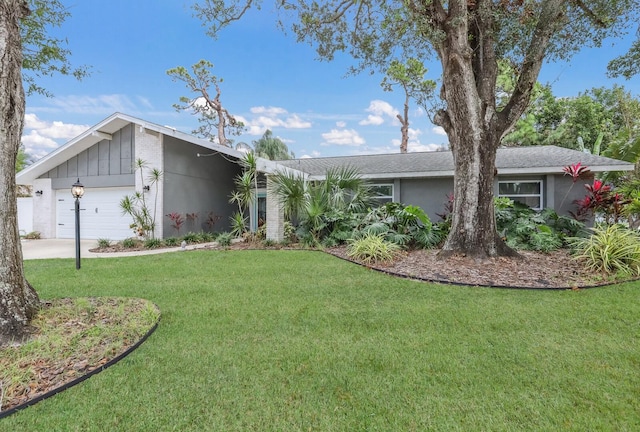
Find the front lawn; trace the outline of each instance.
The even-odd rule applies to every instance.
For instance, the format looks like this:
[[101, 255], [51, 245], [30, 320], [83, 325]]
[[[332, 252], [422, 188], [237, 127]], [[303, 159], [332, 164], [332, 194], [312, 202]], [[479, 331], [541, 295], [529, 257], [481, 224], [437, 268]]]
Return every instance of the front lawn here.
[[163, 314], [158, 329], [139, 349], [116, 365], [65, 392], [0, 421], [0, 430], [95, 431], [218, 431], [493, 430], [640, 430], [640, 282], [582, 291], [526, 291], [443, 286], [414, 282], [377, 273], [316, 251], [201, 251], [136, 257], [83, 260], [81, 271], [76, 271], [72, 260], [26, 261], [27, 277], [44, 299], [59, 297], [124, 296], [147, 298], [157, 304]]

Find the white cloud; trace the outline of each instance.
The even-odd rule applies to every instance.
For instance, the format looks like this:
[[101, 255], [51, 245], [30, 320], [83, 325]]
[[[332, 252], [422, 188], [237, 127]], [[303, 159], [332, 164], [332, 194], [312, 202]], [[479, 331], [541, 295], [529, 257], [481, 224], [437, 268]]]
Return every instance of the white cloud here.
[[422, 144], [418, 141], [414, 142], [408, 142], [408, 152], [424, 152], [441, 151], [446, 150], [446, 146], [442, 144], [437, 144], [433, 143], [427, 144]]
[[367, 118], [366, 119], [359, 122], [360, 125], [373, 125], [378, 126], [383, 124], [384, 122], [384, 118], [380, 116], [370, 115], [369, 114]]
[[440, 126], [436, 126], [432, 128], [432, 132], [433, 132], [438, 135], [446, 136], [447, 135], [445, 129]]
[[280, 115], [287, 114], [287, 110], [283, 108], [279, 107], [271, 107], [257, 106], [259, 107], [254, 107], [250, 108], [250, 112], [256, 114], [264, 114], [270, 116], [276, 116]]
[[[82, 96], [73, 95], [57, 97], [49, 101], [53, 108], [48, 109], [38, 108], [39, 111], [57, 112], [62, 111], [66, 113], [94, 114], [101, 115], [110, 115], [115, 112], [136, 113], [140, 112], [139, 106], [126, 95], [120, 94], [107, 94], [109, 95], [89, 96], [86, 95]], [[138, 98], [138, 101], [144, 105], [150, 102]]]
[[359, 122], [360, 125], [374, 125], [378, 126], [383, 124], [386, 119], [390, 119], [393, 123], [397, 123], [397, 119], [396, 116], [400, 113], [393, 106], [386, 102], [381, 100], [371, 100], [369, 107], [365, 111], [370, 113], [367, 118]]
[[343, 129], [339, 130], [337, 129], [333, 129], [329, 132], [322, 134], [322, 138], [326, 141], [322, 145], [335, 145], [358, 146], [363, 145], [365, 142], [364, 138], [362, 138], [356, 130], [350, 129], [351, 130]]
[[316, 158], [321, 156], [321, 153], [318, 151], [312, 151], [310, 155], [308, 154], [306, 154], [300, 157], [301, 159]]
[[251, 118], [236, 115], [236, 119], [243, 122], [247, 129], [246, 134], [258, 136], [263, 135], [267, 129], [281, 128], [288, 129], [304, 129], [312, 127], [312, 123], [303, 119], [298, 114], [290, 114], [284, 108], [274, 107], [266, 107], [260, 106], [251, 108], [250, 113], [258, 115]]
[[58, 121], [51, 122], [42, 120], [32, 113], [27, 113], [25, 116], [24, 134], [20, 140], [25, 147], [25, 151], [35, 159], [40, 158], [70, 139], [75, 137], [86, 131], [90, 127], [87, 125], [81, 125], [65, 123]]

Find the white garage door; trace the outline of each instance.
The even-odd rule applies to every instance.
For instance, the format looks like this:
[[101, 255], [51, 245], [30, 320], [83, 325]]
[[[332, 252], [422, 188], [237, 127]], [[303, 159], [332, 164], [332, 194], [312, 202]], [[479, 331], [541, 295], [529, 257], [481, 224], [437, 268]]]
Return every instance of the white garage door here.
[[[119, 204], [124, 196], [133, 194], [133, 188], [86, 188], [84, 196], [80, 200], [80, 238], [85, 239], [97, 239], [102, 238], [112, 240], [120, 240], [133, 236], [132, 230], [128, 227], [132, 222], [130, 215], [123, 215]], [[57, 205], [56, 209], [57, 219], [57, 230], [56, 234], [58, 238], [75, 238], [75, 212], [74, 199], [71, 195], [70, 190], [64, 190], [56, 191]]]

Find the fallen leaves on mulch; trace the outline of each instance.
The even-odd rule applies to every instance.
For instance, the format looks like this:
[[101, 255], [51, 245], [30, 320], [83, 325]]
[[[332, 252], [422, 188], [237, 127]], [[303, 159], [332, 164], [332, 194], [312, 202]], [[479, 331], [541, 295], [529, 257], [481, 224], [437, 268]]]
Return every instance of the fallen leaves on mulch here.
[[[558, 250], [547, 254], [528, 251], [520, 251], [521, 259], [503, 257], [481, 260], [460, 256], [453, 256], [446, 259], [438, 259], [438, 249], [430, 250], [416, 250], [402, 253], [392, 262], [369, 265], [369, 267], [395, 274], [430, 281], [478, 286], [533, 288], [567, 288], [575, 289], [588, 286], [622, 282], [604, 274], [592, 274], [579, 262], [573, 258], [567, 250]], [[357, 262], [347, 256], [346, 247], [337, 247], [326, 250], [327, 252], [342, 258]]]
[[147, 300], [127, 298], [90, 298], [70, 299], [66, 298], [43, 302], [41, 311], [32, 323], [32, 334], [29, 340], [20, 345], [0, 348], [0, 411], [5, 411], [64, 385], [106, 365], [110, 361], [123, 353], [141, 339], [155, 324], [159, 316], [158, 308]]

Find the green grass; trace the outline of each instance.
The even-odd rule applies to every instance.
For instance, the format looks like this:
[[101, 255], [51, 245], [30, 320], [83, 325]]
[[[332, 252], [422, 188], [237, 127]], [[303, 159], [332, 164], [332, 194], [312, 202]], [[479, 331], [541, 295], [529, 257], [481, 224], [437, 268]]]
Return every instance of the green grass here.
[[75, 387], [0, 422], [0, 430], [15, 431], [234, 431], [287, 431], [562, 430], [640, 430], [640, 282], [582, 291], [522, 291], [442, 286], [414, 282], [380, 274], [318, 252], [302, 251], [204, 251], [139, 257], [84, 260], [82, 269], [76, 272], [72, 260], [26, 261], [27, 276], [43, 298], [71, 296], [129, 296], [151, 299], [163, 313], [159, 328], [141, 347], [123, 361]]

